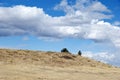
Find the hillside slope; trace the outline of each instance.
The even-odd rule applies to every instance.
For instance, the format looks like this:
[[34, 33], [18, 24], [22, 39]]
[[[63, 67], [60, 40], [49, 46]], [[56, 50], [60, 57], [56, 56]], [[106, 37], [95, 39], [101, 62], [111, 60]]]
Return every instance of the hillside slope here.
[[65, 53], [49, 52], [51, 51], [47, 52], [38, 51], [22, 50], [14, 50], [4, 49], [0, 49], [0, 62], [7, 63], [18, 64], [16, 63], [23, 64], [21, 63], [26, 64], [26, 63], [31, 64], [42, 65], [57, 66], [61, 67], [64, 66], [83, 66], [98, 67], [111, 67], [111, 66], [97, 61], [93, 60], [77, 55], [69, 54], [70, 53]]
[[109, 65], [96, 61], [80, 56], [76, 55], [72, 55], [67, 53], [46, 52], [39, 51], [21, 50], [14, 50], [4, 49], [0, 49], [0, 80], [119, 80], [120, 78], [120, 69], [118, 68], [113, 67]]

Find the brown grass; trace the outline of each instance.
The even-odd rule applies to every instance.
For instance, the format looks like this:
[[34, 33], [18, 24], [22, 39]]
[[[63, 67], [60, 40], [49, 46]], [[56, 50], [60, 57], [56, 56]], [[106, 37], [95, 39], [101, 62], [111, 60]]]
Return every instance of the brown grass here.
[[4, 49], [0, 49], [0, 80], [119, 80], [120, 78], [120, 69], [111, 66], [97, 61], [86, 58], [81, 56], [68, 54], [67, 53], [63, 53], [51, 52], [52, 51], [47, 52], [39, 51], [21, 50], [14, 50]]
[[80, 55], [74, 55], [66, 53], [62, 53], [52, 52], [48, 51], [50, 52], [35, 51], [25, 50], [14, 50], [4, 49], [0, 49], [0, 61], [4, 63], [16, 64], [20, 63], [18, 64], [27, 64], [25, 63], [29, 64], [44, 65], [55, 66], [59, 66], [57, 67], [62, 66], [83, 66], [98, 67], [110, 67], [112, 66], [99, 62], [98, 62], [94, 60], [89, 59], [84, 57], [78, 56]]

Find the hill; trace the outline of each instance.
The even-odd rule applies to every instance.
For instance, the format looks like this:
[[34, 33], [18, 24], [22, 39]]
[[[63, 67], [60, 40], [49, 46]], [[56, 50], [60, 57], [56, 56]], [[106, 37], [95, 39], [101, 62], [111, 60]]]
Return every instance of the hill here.
[[28, 63], [29, 64], [42, 65], [57, 66], [61, 67], [64, 66], [62, 67], [67, 66], [83, 66], [98, 67], [111, 67], [110, 65], [106, 64], [93, 60], [92, 60], [88, 58], [83, 57], [78, 55], [75, 55], [67, 53], [52, 52], [50, 51], [46, 52], [40, 51], [22, 50], [14, 50], [4, 49], [0, 49], [0, 61], [4, 63], [16, 64], [20, 63], [18, 64], [24, 64]]
[[49, 52], [40, 51], [22, 50], [16, 50], [4, 49], [0, 49], [0, 80], [81, 80], [103, 80], [116, 80], [120, 79], [119, 73], [120, 75], [120, 69], [118, 68], [113, 67], [107, 64], [102, 63], [98, 61], [92, 60], [88, 58], [82, 57], [82, 56], [65, 53], [54, 52], [48, 51]]

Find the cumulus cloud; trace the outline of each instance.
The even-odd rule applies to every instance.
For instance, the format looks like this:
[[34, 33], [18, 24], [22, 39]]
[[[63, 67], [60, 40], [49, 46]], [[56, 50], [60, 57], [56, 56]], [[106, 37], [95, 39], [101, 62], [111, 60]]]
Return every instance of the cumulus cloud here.
[[[62, 0], [60, 4], [57, 5], [53, 8], [56, 10], [63, 10], [66, 14], [67, 15], [53, 17], [50, 15], [45, 13], [42, 8], [32, 7], [30, 7], [22, 5], [18, 5], [11, 7], [0, 7], [0, 36], [9, 36], [28, 35], [33, 35], [38, 37], [41, 39], [48, 39], [53, 38], [50, 40], [55, 39], [60, 39], [68, 37], [72, 38], [89, 39], [94, 41], [100, 43], [106, 42], [113, 45], [114, 47], [119, 49], [120, 47], [120, 28], [116, 25], [112, 25], [111, 23], [103, 21], [105, 20], [103, 19], [109, 19], [113, 17], [113, 15], [111, 15], [111, 11], [104, 5], [100, 2], [99, 1], [85, 0], [76, 0], [76, 3], [72, 5], [69, 5], [67, 0]], [[106, 55], [109, 53], [106, 53], [102, 55]]]
[[[50, 27], [49, 26], [49, 23], [46, 23], [47, 22], [48, 22], [50, 18], [51, 17], [44, 13], [44, 11], [40, 8], [32, 7], [28, 7], [20, 5], [19, 6], [9, 7], [0, 7], [0, 16], [1, 14], [0, 19], [0, 31], [1, 33], [2, 31], [1, 36], [4, 35], [2, 36], [7, 35], [5, 36], [14, 35], [20, 35], [31, 34], [35, 35], [33, 34], [39, 35], [41, 32], [41, 35], [46, 32], [44, 32], [44, 31], [46, 27], [46, 26]], [[47, 26], [46, 24], [47, 24], [48, 24]]]
[[115, 55], [113, 54], [111, 54], [107, 52], [103, 52], [95, 53], [88, 51], [83, 53], [86, 53], [84, 54], [83, 55], [83, 56], [91, 58], [96, 60], [101, 61], [105, 63], [109, 63], [115, 59]]
[[88, 57], [92, 59], [94, 59], [98, 61], [102, 61], [102, 62], [110, 64], [116, 66], [120, 66], [119, 60], [120, 62], [119, 53], [115, 51], [113, 54], [113, 52], [109, 53], [111, 52], [101, 52], [95, 53], [97, 52], [86, 51], [88, 52], [85, 51], [83, 55], [83, 56]]
[[76, 1], [75, 5], [69, 5], [67, 1], [68, 0], [62, 0], [62, 2], [53, 9], [58, 10], [62, 10], [68, 14], [71, 15], [75, 14], [74, 15], [77, 13], [78, 16], [79, 14], [79, 18], [81, 15], [81, 18], [88, 20], [95, 19], [108, 19], [112, 17], [112, 15], [106, 15], [101, 12], [110, 12], [109, 8], [108, 10], [107, 7], [100, 2], [96, 1], [88, 0], [76, 0]]
[[[29, 7], [21, 5], [17, 6], [9, 7], [0, 7], [0, 28], [0, 36], [4, 36], [19, 35], [35, 35], [39, 37], [51, 37], [56, 38], [71, 37], [75, 37], [88, 39], [92, 39], [101, 40], [107, 36], [107, 34], [103, 35], [105, 31], [106, 30], [103, 28], [109, 29], [106, 27], [111, 26], [113, 26], [109, 24], [101, 21], [99, 21], [99, 19], [103, 19], [110, 18], [110, 16], [108, 15], [103, 14], [102, 12], [108, 12], [109, 10], [103, 5], [99, 2], [93, 2], [91, 3], [85, 0], [81, 1], [77, 0], [75, 5], [72, 6], [68, 5], [67, 0], [63, 0], [57, 7], [56, 5], [56, 9], [59, 8], [63, 9], [66, 13], [66, 15], [64, 16], [57, 17], [53, 17], [45, 13], [42, 8], [33, 7]], [[82, 4], [86, 2], [87, 6], [86, 6]], [[93, 9], [94, 5], [96, 7]], [[90, 16], [91, 14], [95, 16]], [[99, 9], [100, 7], [103, 9]], [[73, 13], [71, 13], [71, 11], [72, 10]], [[66, 7], [70, 7], [70, 8], [68, 8]], [[101, 23], [101, 24], [98, 23], [102, 22]], [[69, 9], [71, 8], [71, 10]], [[101, 29], [100, 27], [101, 25]], [[97, 8], [98, 7], [98, 10]], [[71, 14], [68, 14], [69, 13]]]

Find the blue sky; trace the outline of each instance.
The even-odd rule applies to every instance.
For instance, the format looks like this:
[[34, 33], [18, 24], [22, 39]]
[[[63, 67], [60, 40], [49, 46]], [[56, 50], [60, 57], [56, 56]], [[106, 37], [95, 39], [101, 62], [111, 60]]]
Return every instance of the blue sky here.
[[10, 0], [0, 0], [0, 48], [6, 48], [25, 49], [36, 50], [51, 51], [55, 51], [59, 52], [64, 47], [68, 48], [70, 52], [75, 53], [77, 53], [80, 49], [83, 53], [83, 56], [85, 56], [98, 60], [115, 65], [120, 66], [119, 60], [120, 60], [118, 56], [120, 51], [120, 33], [120, 27], [119, 29], [120, 23], [120, 0], [67, 0]]

